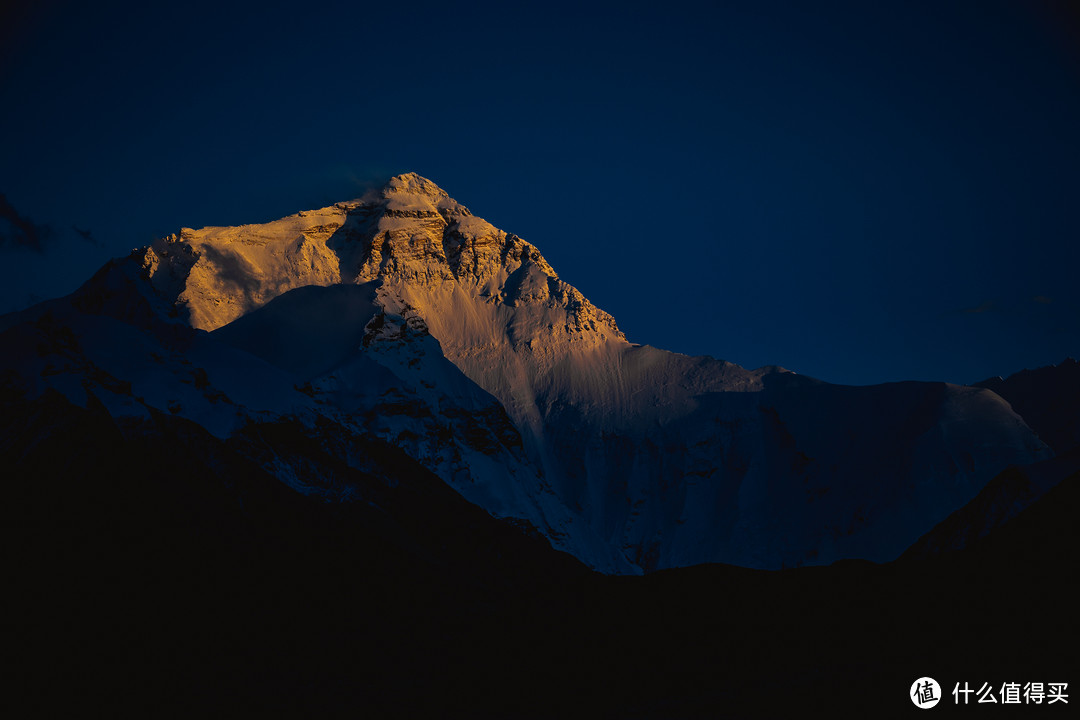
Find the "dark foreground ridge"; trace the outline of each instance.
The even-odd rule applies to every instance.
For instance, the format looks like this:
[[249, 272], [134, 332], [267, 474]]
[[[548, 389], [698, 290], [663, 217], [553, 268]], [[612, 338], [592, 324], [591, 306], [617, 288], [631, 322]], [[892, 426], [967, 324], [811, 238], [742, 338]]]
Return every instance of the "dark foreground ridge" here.
[[[140, 421], [115, 421], [101, 405], [79, 408], [54, 391], [30, 401], [11, 391], [4, 396], [2, 458], [8, 485], [9, 552], [15, 560], [7, 585], [17, 607], [9, 615], [21, 675], [11, 679], [42, 716], [71, 702], [104, 715], [134, 712], [144, 716], [212, 714], [380, 717], [782, 717], [818, 712], [847, 717], [892, 717], [922, 712], [904, 698], [912, 681], [924, 675], [935, 677], [948, 695], [954, 682], [1075, 681], [1077, 475], [1072, 475], [1010, 521], [961, 551], [880, 565], [862, 562], [770, 572], [715, 565], [664, 571], [642, 577], [600, 576], [523, 529], [492, 519], [399, 451], [378, 441], [340, 437], [368, 459], [366, 473], [344, 466], [286, 421], [252, 426], [244, 434], [220, 441], [190, 421], [159, 413]], [[345, 475], [365, 499], [331, 504], [298, 494], [261, 469], [265, 452]]]

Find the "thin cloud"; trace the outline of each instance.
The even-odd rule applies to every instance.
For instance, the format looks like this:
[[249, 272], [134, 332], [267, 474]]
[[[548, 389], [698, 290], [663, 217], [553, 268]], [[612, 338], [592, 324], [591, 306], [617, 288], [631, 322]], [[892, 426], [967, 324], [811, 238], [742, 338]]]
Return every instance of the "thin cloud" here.
[[1000, 309], [994, 301], [988, 300], [975, 307], [965, 308], [959, 310], [958, 312], [964, 314], [981, 314], [989, 312], [996, 311]]
[[84, 241], [96, 247], [103, 247], [102, 243], [93, 237], [91, 230], [88, 229], [84, 230], [72, 224], [72, 230]]
[[976, 306], [957, 309], [944, 313], [945, 316], [952, 315], [978, 315], [988, 313], [1003, 313], [1009, 315], [1023, 314], [1031, 311], [1031, 304], [1044, 305], [1054, 305], [1058, 303], [1048, 295], [1035, 295], [1022, 300], [1018, 298], [1013, 300], [1002, 303], [997, 300], [987, 300]]
[[34, 223], [31, 219], [20, 214], [8, 200], [4, 194], [0, 193], [0, 248], [21, 248], [43, 253], [46, 245], [52, 237], [52, 228], [47, 225]]

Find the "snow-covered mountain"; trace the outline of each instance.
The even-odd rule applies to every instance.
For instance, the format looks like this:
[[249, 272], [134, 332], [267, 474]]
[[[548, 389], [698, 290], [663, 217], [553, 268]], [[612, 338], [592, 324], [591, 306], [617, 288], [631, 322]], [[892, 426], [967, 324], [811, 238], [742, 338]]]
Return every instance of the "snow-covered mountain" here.
[[[372, 436], [400, 448], [464, 496], [498, 517], [517, 518], [596, 569], [624, 574], [714, 561], [768, 569], [852, 558], [889, 560], [973, 497], [1004, 467], [1049, 458], [1053, 454], [1001, 398], [989, 390], [938, 383], [900, 383], [869, 387], [837, 387], [772, 366], [751, 371], [714, 358], [685, 356], [629, 342], [611, 318], [558, 276], [534, 246], [481, 220], [429, 180], [407, 173], [362, 198], [259, 225], [186, 229], [109, 264], [73, 296], [9, 316], [0, 324], [10, 356], [8, 382], [33, 397], [51, 386], [79, 405], [100, 401], [114, 417], [137, 417], [158, 409], [195, 421], [222, 439], [274, 418], [296, 418], [306, 434], [359, 468], [365, 460], [340, 446], [341, 433]], [[312, 477], [302, 463], [268, 453], [262, 467], [297, 490], [347, 500], [353, 491], [324, 472]]]
[[978, 382], [975, 386], [990, 389], [1007, 401], [1025, 420], [1044, 442], [1058, 454], [1065, 453], [1080, 445], [1080, 362], [1072, 358], [1067, 358], [1056, 365], [1029, 370], [1022, 370], [1006, 378], [997, 377]]
[[971, 502], [951, 514], [932, 530], [917, 541], [905, 552], [904, 557], [913, 558], [963, 549], [1008, 523], [1055, 488], [1080, 483], [1080, 447], [1071, 451], [1027, 466], [1011, 466], [990, 481]]

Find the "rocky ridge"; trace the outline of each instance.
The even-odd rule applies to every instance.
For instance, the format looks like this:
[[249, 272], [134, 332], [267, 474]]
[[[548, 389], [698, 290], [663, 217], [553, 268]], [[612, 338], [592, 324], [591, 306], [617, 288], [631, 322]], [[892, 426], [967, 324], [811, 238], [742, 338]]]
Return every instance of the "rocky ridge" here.
[[[156, 339], [197, 329], [177, 356], [204, 369], [203, 389], [211, 388], [237, 405], [224, 411], [176, 409], [222, 436], [241, 430], [253, 418], [296, 416], [315, 429], [323, 418], [355, 432], [369, 432], [401, 448], [473, 502], [499, 517], [515, 517], [536, 527], [556, 546], [603, 570], [626, 573], [713, 561], [767, 568], [826, 563], [842, 557], [888, 560], [968, 500], [1009, 463], [1029, 463], [1052, 455], [1005, 402], [990, 391], [936, 383], [902, 383], [866, 388], [835, 387], [772, 366], [751, 371], [714, 358], [684, 356], [628, 342], [611, 317], [560, 278], [533, 245], [475, 216], [433, 183], [410, 172], [359, 199], [258, 225], [185, 229], [103, 269], [73, 300], [85, 311], [134, 322]], [[139, 374], [130, 362], [116, 376]], [[116, 364], [103, 348], [96, 361]]]

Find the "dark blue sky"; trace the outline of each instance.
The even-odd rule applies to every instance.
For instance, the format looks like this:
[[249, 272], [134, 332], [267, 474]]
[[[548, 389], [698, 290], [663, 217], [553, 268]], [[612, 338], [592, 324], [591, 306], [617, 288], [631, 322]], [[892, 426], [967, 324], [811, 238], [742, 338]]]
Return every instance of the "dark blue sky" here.
[[181, 227], [259, 222], [356, 196], [369, 184], [410, 169], [432, 179], [476, 213], [536, 244], [562, 277], [614, 315], [631, 340], [690, 354], [709, 354], [749, 366], [777, 364], [831, 381], [860, 384], [911, 378], [971, 382], [1080, 355], [1080, 24], [1066, 2], [729, 3], [347, 4], [174, 4], [162, 9], [111, 3], [48, 3], [5, 13], [0, 48], [0, 191], [6, 198], [0, 223], [0, 311], [71, 291], [107, 259]]

